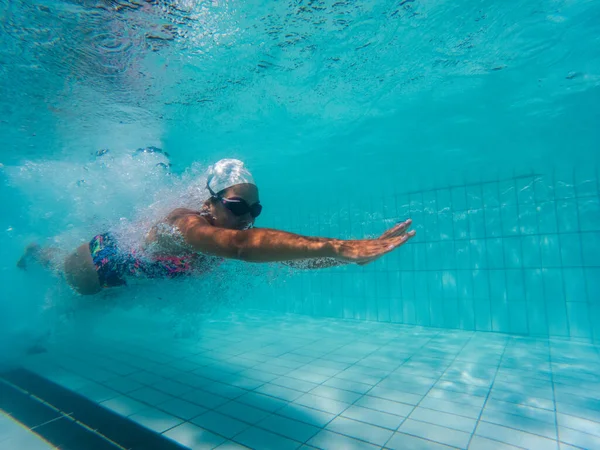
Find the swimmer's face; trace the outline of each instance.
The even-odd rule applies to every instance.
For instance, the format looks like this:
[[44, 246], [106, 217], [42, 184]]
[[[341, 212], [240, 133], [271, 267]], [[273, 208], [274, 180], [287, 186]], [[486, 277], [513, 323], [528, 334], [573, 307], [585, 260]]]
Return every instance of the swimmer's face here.
[[[224, 228], [241, 230], [248, 228], [254, 224], [255, 220], [249, 212], [241, 216], [237, 216], [231, 211], [220, 201], [213, 202], [213, 214], [215, 218], [216, 225]], [[231, 187], [223, 191], [220, 196], [226, 199], [244, 199], [249, 206], [259, 202], [259, 195], [257, 187], [252, 184], [240, 184]]]

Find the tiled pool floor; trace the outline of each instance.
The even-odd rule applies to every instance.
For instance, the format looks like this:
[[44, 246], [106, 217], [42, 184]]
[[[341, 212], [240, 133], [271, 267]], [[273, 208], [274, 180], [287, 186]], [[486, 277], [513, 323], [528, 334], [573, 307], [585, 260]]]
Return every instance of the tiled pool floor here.
[[24, 367], [191, 448], [322, 449], [384, 448], [389, 449], [549, 449], [600, 448], [600, 348], [587, 343], [353, 321], [250, 313], [203, 321], [196, 338], [176, 338], [170, 329], [156, 321], [144, 329], [131, 324], [126, 316], [96, 324], [89, 333], [65, 336], [48, 347], [48, 351], [28, 358]]

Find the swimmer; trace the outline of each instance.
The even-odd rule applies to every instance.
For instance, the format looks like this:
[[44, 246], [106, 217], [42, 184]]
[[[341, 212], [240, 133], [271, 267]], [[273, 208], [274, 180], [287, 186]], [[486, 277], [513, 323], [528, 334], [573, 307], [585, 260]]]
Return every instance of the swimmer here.
[[[257, 263], [280, 262], [289, 266], [313, 269], [337, 266], [352, 263], [365, 265], [402, 246], [416, 234], [409, 230], [411, 219], [396, 225], [376, 239], [345, 240], [317, 237], [309, 237], [273, 229], [254, 228], [255, 221], [262, 211], [258, 189], [251, 174], [240, 160], [224, 159], [209, 168], [206, 189], [210, 196], [198, 210], [177, 208], [148, 230], [143, 248], [139, 250], [127, 249], [119, 243], [115, 235], [109, 232], [97, 235], [65, 258], [61, 264], [66, 280], [74, 290], [83, 295], [95, 294], [107, 288], [125, 285], [127, 277], [138, 276], [150, 278], [171, 278], [200, 273], [212, 268], [225, 258]], [[31, 260], [50, 268], [58, 250], [31, 244], [16, 265], [24, 270]]]

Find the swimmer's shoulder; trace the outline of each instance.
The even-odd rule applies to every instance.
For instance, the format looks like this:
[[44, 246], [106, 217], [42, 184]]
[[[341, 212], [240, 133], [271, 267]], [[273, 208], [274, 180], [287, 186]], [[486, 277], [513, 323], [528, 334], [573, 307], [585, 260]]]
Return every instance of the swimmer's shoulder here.
[[210, 223], [202, 213], [201, 211], [184, 208], [177, 208], [172, 211], [166, 218], [166, 222], [172, 225], [176, 225], [178, 223], [185, 222], [188, 224], [194, 223], [199, 225], [202, 224], [211, 225]]

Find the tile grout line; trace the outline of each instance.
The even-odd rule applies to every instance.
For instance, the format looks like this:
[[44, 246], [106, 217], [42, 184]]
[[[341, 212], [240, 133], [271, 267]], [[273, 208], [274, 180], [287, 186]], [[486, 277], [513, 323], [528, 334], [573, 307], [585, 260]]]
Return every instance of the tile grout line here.
[[[375, 384], [371, 389], [363, 394], [357, 399], [352, 403], [348, 405], [348, 408], [337, 414], [334, 414], [323, 411], [334, 416], [331, 420], [324, 425], [322, 426], [316, 427], [319, 428], [321, 432], [322, 431], [327, 431], [344, 436], [350, 437], [350, 438], [354, 439], [371, 444], [373, 444], [373, 443], [354, 437], [345, 435], [343, 434], [328, 430], [326, 430], [327, 425], [337, 418], [341, 416], [345, 410], [351, 407], [352, 406], [359, 400], [363, 397], [368, 394], [368, 392], [373, 389], [372, 388], [376, 386]], [[367, 357], [371, 355], [382, 347], [381, 345], [378, 349], [366, 355], [355, 363], [352, 364], [344, 370], [346, 370], [351, 367], [355, 366], [359, 362]], [[319, 384], [309, 391], [303, 394], [307, 394], [311, 392], [318, 387], [321, 386], [327, 381], [336, 376], [329, 376], [328, 380], [326, 380]], [[303, 442], [302, 443], [303, 445], [307, 445], [308, 441], [309, 441], [314, 438], [315, 434]], [[402, 365], [408, 361], [408, 359], [401, 364], [397, 367], [403, 366]], [[434, 336], [430, 338], [428, 342], [439, 334], [439, 333]], [[275, 411], [271, 413], [277, 415], [278, 410]], [[352, 340], [350, 343], [342, 346], [341, 348], [351, 344]], [[304, 367], [310, 364], [311, 363], [307, 363], [306, 365], [300, 367]], [[288, 403], [290, 404], [294, 403], [293, 401]], [[419, 348], [421, 348], [426, 345], [426, 343], [421, 347]], [[338, 401], [340, 400], [337, 400], [332, 399], [330, 400]], [[283, 437], [285, 437], [289, 439], [289, 437], [285, 436]], [[314, 426], [316, 425], [308, 424]], [[403, 403], [401, 402], [396, 402], [399, 403]], [[282, 417], [286, 417], [284, 416], [279, 416]], [[371, 424], [366, 424], [369, 425], [373, 425]], [[344, 371], [340, 371], [340, 373], [342, 372]], [[380, 380], [380, 382], [382, 381], [384, 380]], [[339, 390], [343, 390], [345, 389], [341, 389]], [[317, 394], [313, 394], [311, 395], [315, 395]], [[322, 398], [326, 398], [328, 397], [324, 397]], [[321, 410], [317, 410], [315, 411], [319, 411]], [[273, 431], [267, 430], [271, 432]], [[333, 353], [333, 350], [332, 352], [329, 353]], [[279, 409], [283, 409], [283, 406], [282, 408]], [[324, 356], [328, 354], [323, 355]], [[316, 358], [319, 359], [321, 358]], [[344, 403], [346, 402], [341, 402]], [[304, 405], [299, 405], [302, 406]], [[309, 408], [311, 407], [306, 407]], [[315, 408], [310, 408], [313, 409]], [[371, 408], [366, 408], [369, 409]], [[319, 433], [318, 431], [317, 434]]]
[[[472, 333], [468, 340], [466, 341], [453, 359], [451, 363], [447, 366], [443, 373], [438, 377], [437, 382], [433, 384], [430, 388], [416, 405], [413, 405], [412, 411], [409, 413], [395, 430], [394, 433], [398, 433], [400, 428], [406, 421], [414, 411], [419, 406], [422, 401], [431, 391], [438, 382], [442, 379], [444, 375], [457, 359], [460, 354], [469, 343], [470, 343], [474, 336], [474, 332], [470, 332]], [[393, 435], [386, 442], [384, 446], [385, 447], [393, 437]], [[443, 445], [449, 445], [448, 443]], [[423, 438], [418, 436], [416, 437]]]
[[[590, 307], [589, 282], [586, 273], [584, 262], [583, 241], [582, 237], [581, 224], [580, 204], [577, 198], [575, 200], [577, 223], [578, 240], [580, 248], [579, 254], [583, 275], [583, 282], [586, 299], [587, 310], [588, 328], [590, 337], [593, 341], [593, 331]], [[563, 289], [565, 284], [564, 277], [564, 264], [563, 267]], [[574, 180], [574, 184], [577, 184], [575, 172], [573, 176]], [[568, 301], [566, 298], [566, 288], [565, 291], [565, 305]], [[561, 250], [561, 264], [563, 256]], [[577, 187], [575, 186], [575, 193], [577, 193]], [[571, 332], [569, 336], [571, 337]], [[568, 315], [568, 308], [567, 313]]]
[[[392, 373], [407, 362], [410, 358], [408, 359], [403, 362], [393, 371], [384, 378], [380, 380], [377, 384], [372, 386], [368, 391], [363, 394], [359, 394], [361, 396], [352, 403], [348, 405], [349, 406], [339, 413], [334, 415], [334, 417], [322, 427], [320, 427], [321, 431], [328, 431], [330, 430], [326, 430], [327, 425], [337, 418], [338, 417], [340, 417], [343, 413], [345, 411], [355, 404], [358, 401], [365, 396], [375, 387], [380, 383], [386, 379]], [[374, 353], [378, 350], [383, 346], [378, 346], [380, 347], [376, 350], [375, 350], [349, 366], [344, 371], [351, 367], [356, 366], [358, 362], [362, 361], [363, 360]], [[420, 349], [424, 347], [428, 343], [435, 337], [440, 334], [438, 333], [437, 332], [434, 336], [430, 337], [430, 339], [420, 347], [418, 348]], [[311, 437], [304, 442], [302, 443], [306, 445], [314, 436]], [[357, 437], [347, 436], [352, 438], [353, 439], [362, 440], [357, 438], [355, 438]], [[335, 375], [329, 378], [329, 379], [334, 378], [335, 378]], [[322, 386], [324, 382], [320, 384], [318, 386]], [[392, 339], [391, 339], [387, 342], [389, 343]], [[313, 388], [309, 393], [310, 392], [315, 389]], [[396, 402], [399, 403], [403, 403], [401, 402]], [[366, 442], [368, 441], [364, 441], [362, 442]], [[343, 372], [342, 370], [340, 373]], [[373, 443], [368, 442], [371, 444]], [[417, 350], [416, 349], [415, 354]], [[340, 389], [343, 390], [345, 389]], [[366, 408], [369, 409], [371, 408]], [[379, 410], [374, 410], [377, 411]], [[332, 432], [334, 431], [329, 431]], [[341, 433], [336, 433], [339, 434]]]
[[561, 439], [560, 441], [560, 436], [558, 424], [558, 413], [556, 405], [556, 386], [554, 380], [554, 374], [553, 353], [553, 349], [551, 344], [549, 341], [549, 358], [550, 372], [552, 387], [552, 392], [554, 412], [554, 423], [556, 434], [556, 442], [560, 445]]
[[[553, 207], [554, 212], [555, 216], [555, 221], [557, 233], [557, 241], [559, 249], [559, 258], [561, 262], [561, 266], [558, 270], [560, 271], [561, 281], [561, 298], [563, 299], [564, 309], [564, 314], [566, 322], [566, 337], [571, 337], [570, 330], [570, 326], [569, 313], [566, 302], [565, 287], [564, 267], [562, 265], [562, 254], [560, 246], [560, 238], [558, 237], [560, 234], [560, 226], [558, 210], [558, 201], [555, 201]], [[554, 179], [556, 184], [556, 167], [554, 170]], [[545, 297], [546, 307], [548, 307], [548, 299]], [[573, 184], [573, 189], [576, 199], [575, 187]], [[573, 177], [573, 183], [574, 181], [574, 168], [572, 173]], [[566, 200], [562, 199], [560, 200], [563, 202]]]
[[498, 363], [493, 379], [486, 396], [480, 412], [476, 422], [475, 427], [471, 435], [467, 444], [467, 449], [471, 444], [472, 440], [476, 433], [478, 428], [481, 421], [481, 417], [484, 411], [491, 394], [491, 392], [494, 387], [495, 381], [503, 360], [506, 353], [506, 350], [510, 342], [510, 338], [507, 338], [504, 345], [503, 351]]
[[[269, 430], [259, 427], [260, 421], [254, 424], [249, 423], [239, 419], [235, 417], [230, 416], [225, 413], [220, 413], [215, 409], [217, 408], [211, 408], [213, 409], [208, 409], [207, 413], [208, 412], [213, 411], [224, 415], [233, 419], [247, 424], [250, 425], [250, 428], [259, 428], [268, 432], [278, 435], [287, 439], [292, 439], [288, 436], [282, 435], [272, 431], [273, 430]], [[269, 416], [265, 417], [265, 420], [272, 415], [277, 415], [284, 418], [292, 420], [294, 420], [287, 417], [277, 414], [277, 410], [278, 411], [288, 406], [295, 402], [293, 401], [286, 401], [286, 405], [273, 411], [268, 411], [260, 409], [265, 412], [270, 414]], [[226, 438], [229, 440], [234, 440], [236, 436], [237, 436], [247, 430], [248, 429], [245, 429], [236, 434], [231, 437], [233, 438]], [[314, 343], [319, 341], [321, 339], [316, 339], [316, 340], [312, 342], [298, 348], [294, 349], [295, 350], [297, 350], [303, 347], [314, 344]], [[321, 356], [326, 356], [327, 354], [332, 353], [340, 348], [342, 348], [351, 344], [345, 344], [330, 352], [323, 355]], [[311, 363], [307, 363], [302, 365], [297, 368], [290, 371], [291, 372], [307, 366]], [[324, 382], [334, 377], [335, 376], [330, 376], [329, 378], [316, 386], [315, 388], [322, 385]], [[228, 403], [234, 402], [235, 398], [231, 399], [228, 399], [229, 401], [220, 406], [222, 406]], [[314, 436], [309, 437], [305, 442], [301, 442], [300, 444], [304, 444], [309, 440], [313, 438]], [[307, 392], [298, 391], [298, 392], [302, 392], [303, 395], [307, 394], [313, 390], [314, 388]], [[293, 353], [293, 350], [291, 351], [286, 352], [283, 354], [279, 356], [282, 356], [286, 354]], [[257, 388], [253, 389], [248, 391], [249, 392], [255, 392]], [[333, 420], [340, 415], [338, 414], [333, 416], [335, 417], [331, 420]], [[321, 429], [322, 430], [324, 429], [326, 425], [322, 427], [316, 427]], [[281, 400], [281, 399], [274, 397], [271, 397], [277, 399], [275, 400]], [[321, 359], [320, 357], [318, 358], [314, 358], [313, 361], [316, 359]], [[357, 363], [355, 363], [348, 367], [350, 367], [356, 364]], [[262, 394], [270, 397], [268, 394]], [[262, 383], [265, 384], [270, 384], [270, 382], [266, 383]], [[202, 415], [206, 413], [203, 413], [199, 415]], [[313, 426], [315, 425], [309, 424], [307, 424]], [[373, 353], [372, 351], [369, 355]], [[247, 405], [253, 407], [255, 406]], [[194, 419], [193, 417], [190, 421]], [[303, 380], [298, 380], [301, 381], [305, 381]], [[353, 342], [352, 340], [350, 343]], [[347, 370], [347, 367], [346, 369], [343, 370]], [[241, 394], [244, 395], [246, 394]], [[314, 395], [316, 394], [311, 394]], [[325, 398], [327, 397], [322, 397]], [[304, 405], [299, 405], [302, 406]], [[309, 408], [311, 407], [306, 407]], [[261, 408], [256, 408], [259, 409]], [[315, 410], [318, 411], [320, 410]], [[198, 417], [200, 416], [195, 416]]]
[[[548, 317], [548, 313], [545, 298], [546, 300], [546, 286], [544, 280], [544, 267], [542, 251], [541, 240], [540, 223], [539, 212], [539, 208], [536, 204], [536, 215], [535, 226], [538, 233], [538, 250], [540, 265], [539, 271], [540, 275], [540, 279], [542, 296], [544, 300], [543, 309], [544, 311], [543, 315], [545, 320], [544, 325], [546, 336], [550, 337], [550, 331]], [[554, 177], [552, 174], [552, 183], [553, 189], [552, 193], [553, 201], [555, 201], [555, 192]], [[533, 187], [534, 201], [536, 197], [535, 181]]]
[[[518, 237], [519, 256], [519, 269], [521, 281], [523, 284], [522, 300], [525, 312], [525, 320], [526, 332], [528, 336], [531, 335], [529, 314], [530, 312], [527, 306], [526, 293], [526, 284], [525, 271], [523, 267], [523, 260], [524, 262], [522, 240]], [[521, 207], [523, 203], [519, 201], [519, 193], [518, 186], [515, 181], [517, 221], [518, 236], [522, 236], [522, 227], [521, 220], [522, 222]], [[531, 187], [531, 197], [535, 202], [533, 187], [534, 182], [532, 177], [532, 182], [525, 187], [527, 188]]]

